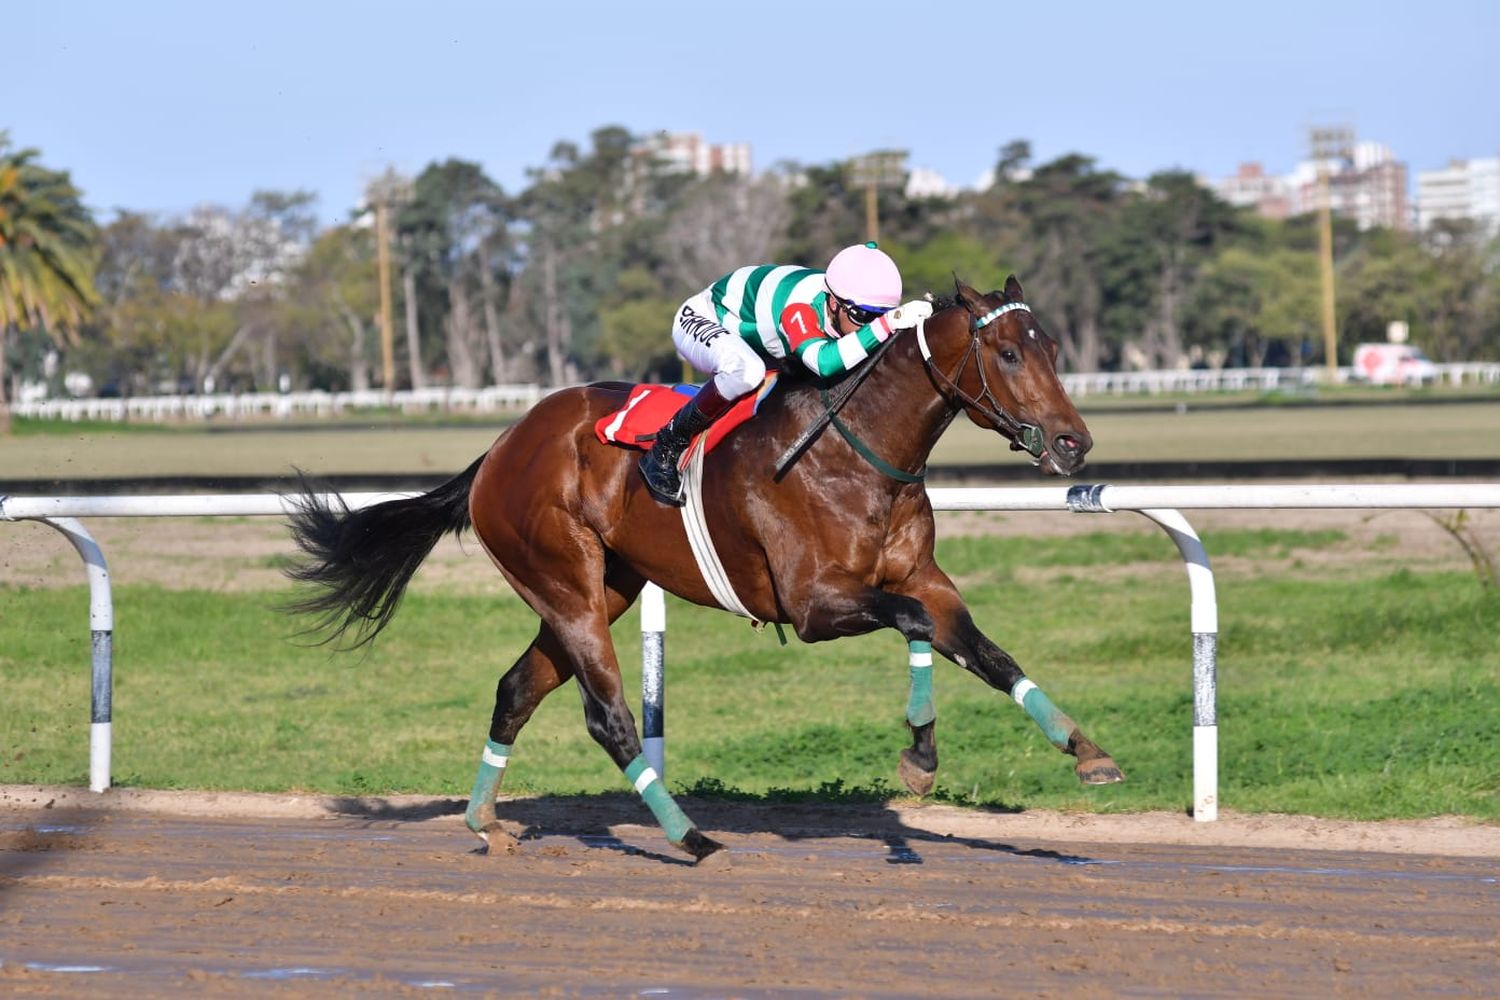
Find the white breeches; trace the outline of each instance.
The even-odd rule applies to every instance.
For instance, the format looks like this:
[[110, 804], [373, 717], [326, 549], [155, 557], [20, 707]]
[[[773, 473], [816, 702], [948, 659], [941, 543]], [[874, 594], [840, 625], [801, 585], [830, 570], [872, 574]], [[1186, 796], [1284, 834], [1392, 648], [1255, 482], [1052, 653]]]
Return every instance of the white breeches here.
[[745, 339], [717, 323], [708, 291], [704, 290], [686, 301], [677, 311], [672, 328], [672, 338], [679, 355], [700, 371], [710, 373], [721, 395], [726, 399], [735, 399], [759, 387], [766, 376], [766, 364]]

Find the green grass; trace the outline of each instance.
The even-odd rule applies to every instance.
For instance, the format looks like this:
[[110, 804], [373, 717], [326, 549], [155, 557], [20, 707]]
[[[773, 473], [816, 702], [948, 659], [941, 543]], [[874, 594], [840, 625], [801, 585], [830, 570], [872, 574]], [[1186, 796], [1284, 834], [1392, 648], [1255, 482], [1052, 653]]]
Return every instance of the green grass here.
[[[125, 585], [116, 587], [115, 783], [170, 788], [466, 795], [492, 707], [494, 682], [532, 636], [535, 620], [518, 600], [417, 588], [373, 651], [339, 655], [286, 640], [296, 625], [272, 608], [286, 593], [224, 594]], [[1337, 579], [1277, 571], [1219, 575], [1220, 798], [1226, 809], [1369, 819], [1457, 814], [1500, 822], [1500, 600], [1465, 573], [1377, 569]], [[999, 538], [944, 539], [939, 558], [962, 585], [976, 620], [1128, 773], [1124, 785], [1088, 789], [1010, 700], [944, 660], [937, 673], [939, 800], [1002, 809], [1044, 807], [1105, 812], [1185, 808], [1190, 800], [1192, 703], [1187, 583], [1167, 538], [1145, 532], [1024, 541]], [[753, 798], [877, 798], [898, 794], [895, 761], [904, 742], [905, 646], [892, 631], [810, 646], [753, 631], [739, 619], [669, 600], [667, 655], [668, 779], [674, 789]], [[0, 782], [85, 784], [89, 687], [86, 590], [0, 588]], [[570, 685], [548, 698], [517, 742], [506, 790], [561, 794], [621, 791], [624, 781], [584, 730], [578, 696]], [[1224, 532], [1210, 539], [1210, 551], [1260, 562], [1341, 546], [1338, 532]], [[639, 707], [639, 621], [632, 611], [614, 629], [628, 692]], [[1039, 582], [1016, 583], [1017, 565], [1046, 569]]]

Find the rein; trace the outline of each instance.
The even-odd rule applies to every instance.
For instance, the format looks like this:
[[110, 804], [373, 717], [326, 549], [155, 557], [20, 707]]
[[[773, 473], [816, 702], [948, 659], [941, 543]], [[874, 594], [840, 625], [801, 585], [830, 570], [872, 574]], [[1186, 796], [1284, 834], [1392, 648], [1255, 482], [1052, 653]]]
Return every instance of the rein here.
[[877, 457], [836, 415], [875, 367], [875, 363], [896, 341], [898, 335], [894, 334], [880, 344], [871, 355], [840, 384], [835, 396], [824, 387], [819, 390], [824, 410], [783, 453], [776, 462], [773, 479], [779, 481], [790, 466], [831, 423], [857, 452], [882, 473], [905, 482], [921, 482], [925, 474], [925, 468], [914, 478], [909, 474], [896, 469]]
[[[983, 364], [977, 360], [981, 349], [979, 332], [1005, 314], [1017, 310], [1031, 311], [1025, 303], [1011, 301], [980, 316], [971, 315], [971, 343], [952, 376], [935, 366], [925, 334], [925, 320], [917, 322], [916, 333], [920, 352], [927, 369], [943, 381], [964, 405], [977, 411], [1010, 438], [1012, 450], [1025, 450], [1038, 465], [1045, 448], [1044, 433], [1038, 425], [1021, 422], [1007, 413], [990, 388]], [[872, 370], [879, 358], [898, 339], [893, 333], [840, 385], [835, 396], [823, 387], [819, 395], [825, 409], [783, 453], [777, 461], [773, 478], [778, 481], [814, 440], [831, 424], [857, 453], [882, 474], [903, 483], [919, 483], [925, 480], [926, 466], [914, 473], [905, 472], [884, 461], [843, 422], [836, 415]], [[973, 359], [982, 389], [979, 398], [969, 395], [956, 382]]]
[[[1010, 439], [1012, 450], [1024, 450], [1033, 457], [1034, 464], [1038, 464], [1045, 449], [1044, 434], [1038, 425], [1021, 422], [1008, 413], [995, 397], [989, 385], [983, 364], [978, 359], [981, 348], [979, 332], [1008, 312], [1019, 310], [1031, 311], [1025, 303], [1011, 302], [1002, 305], [981, 316], [971, 316], [970, 345], [951, 376], [935, 366], [925, 334], [925, 321], [919, 322], [916, 329], [919, 347], [926, 367], [942, 380], [964, 405], [975, 410], [991, 422]], [[972, 359], [974, 360], [982, 392], [978, 398], [968, 394], [956, 382]]]

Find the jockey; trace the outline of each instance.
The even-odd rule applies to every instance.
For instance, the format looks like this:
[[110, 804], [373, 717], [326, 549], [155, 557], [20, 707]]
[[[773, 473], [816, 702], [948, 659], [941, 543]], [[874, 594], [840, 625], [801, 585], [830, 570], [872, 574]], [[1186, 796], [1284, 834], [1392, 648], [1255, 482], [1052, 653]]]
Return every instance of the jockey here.
[[769, 359], [797, 358], [817, 376], [828, 377], [853, 368], [896, 329], [910, 327], [931, 314], [932, 304], [921, 299], [899, 306], [902, 282], [896, 263], [873, 242], [846, 247], [833, 257], [826, 272], [792, 265], [751, 265], [732, 271], [686, 301], [676, 313], [671, 334], [679, 355], [700, 371], [712, 373], [712, 380], [658, 432], [652, 449], [639, 463], [647, 488], [660, 502], [682, 506], [679, 460], [685, 446], [743, 396], [761, 387]]

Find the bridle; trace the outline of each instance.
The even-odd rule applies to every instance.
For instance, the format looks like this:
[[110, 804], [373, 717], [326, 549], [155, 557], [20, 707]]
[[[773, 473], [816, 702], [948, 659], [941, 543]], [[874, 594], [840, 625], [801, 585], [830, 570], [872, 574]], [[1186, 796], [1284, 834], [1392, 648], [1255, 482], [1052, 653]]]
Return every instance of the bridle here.
[[[1031, 311], [1023, 302], [1004, 303], [985, 314], [976, 316], [966, 302], [964, 306], [970, 317], [970, 345], [951, 375], [936, 367], [925, 334], [925, 319], [917, 324], [916, 331], [920, 353], [929, 372], [941, 380], [963, 405], [979, 413], [1009, 439], [1013, 450], [1024, 450], [1032, 456], [1033, 464], [1039, 464], [1045, 449], [1045, 438], [1041, 426], [1023, 422], [1010, 415], [995, 397], [990, 387], [980, 356], [981, 347], [980, 332], [1007, 313], [1019, 310]], [[971, 359], [975, 362], [981, 389], [979, 398], [967, 394], [958, 383]]]
[[[980, 332], [1009, 311], [1030, 309], [1022, 302], [1004, 304], [979, 317], [965, 304], [971, 320], [971, 343], [953, 375], [961, 377], [971, 358], [975, 358], [982, 391], [978, 400], [961, 390], [954, 378], [935, 366], [925, 334], [925, 319], [916, 325], [916, 335], [925, 368], [944, 382], [964, 405], [975, 410], [996, 426], [1010, 441], [1013, 450], [1023, 450], [1032, 456], [1033, 464], [1039, 465], [1045, 450], [1044, 434], [1040, 426], [1019, 421], [1008, 414], [990, 389], [983, 365], [977, 362], [980, 346]], [[779, 481], [786, 471], [827, 426], [832, 424], [857, 453], [883, 474], [904, 483], [922, 483], [927, 469], [912, 473], [896, 469], [882, 460], [837, 417], [837, 413], [874, 368], [876, 360], [897, 342], [894, 334], [882, 343], [831, 396], [826, 388], [819, 391], [824, 410], [778, 458], [773, 478]]]

